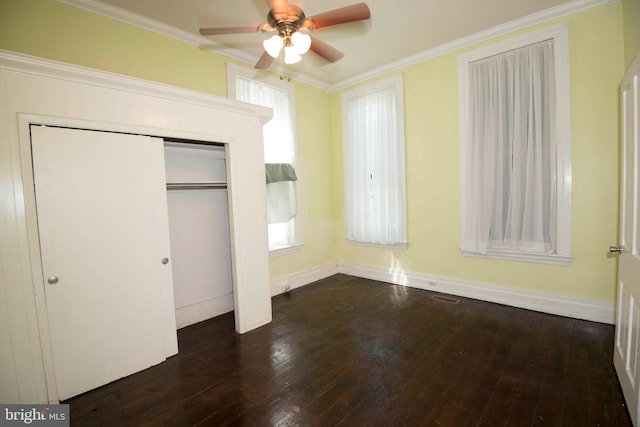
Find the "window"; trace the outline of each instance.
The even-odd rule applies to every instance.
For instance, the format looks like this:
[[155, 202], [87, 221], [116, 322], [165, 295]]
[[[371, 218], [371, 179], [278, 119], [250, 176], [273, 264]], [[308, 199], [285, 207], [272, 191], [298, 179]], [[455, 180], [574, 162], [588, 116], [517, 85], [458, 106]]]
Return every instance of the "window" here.
[[404, 128], [403, 103], [403, 80], [400, 74], [342, 94], [345, 191], [346, 237], [349, 242], [362, 244], [407, 247], [406, 218]]
[[462, 207], [462, 252], [466, 255], [556, 264], [568, 264], [570, 260], [571, 220], [571, 168], [568, 45], [566, 25], [561, 24], [467, 53], [460, 56], [460, 107]]
[[272, 108], [274, 117], [264, 126], [264, 151], [266, 167], [267, 207], [269, 219], [268, 232], [270, 255], [277, 255], [299, 250], [301, 246], [300, 239], [299, 221], [297, 217], [297, 176], [295, 172], [296, 153], [294, 107], [294, 88], [291, 84], [252, 70], [228, 64], [227, 68], [229, 97], [242, 101]]

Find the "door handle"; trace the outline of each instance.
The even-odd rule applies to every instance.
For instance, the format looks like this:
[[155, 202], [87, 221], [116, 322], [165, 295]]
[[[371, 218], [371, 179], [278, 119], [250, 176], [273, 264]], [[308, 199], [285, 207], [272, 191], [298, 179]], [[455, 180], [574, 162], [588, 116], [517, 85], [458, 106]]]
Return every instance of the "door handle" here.
[[58, 277], [54, 276], [52, 276], [48, 278], [47, 282], [52, 285], [53, 285], [57, 284], [59, 280]]
[[622, 248], [619, 246], [610, 246], [609, 248], [609, 252], [615, 254], [621, 254], [622, 252]]
[[161, 263], [165, 265], [169, 263], [169, 259], [165, 257], [166, 258], [162, 258]]

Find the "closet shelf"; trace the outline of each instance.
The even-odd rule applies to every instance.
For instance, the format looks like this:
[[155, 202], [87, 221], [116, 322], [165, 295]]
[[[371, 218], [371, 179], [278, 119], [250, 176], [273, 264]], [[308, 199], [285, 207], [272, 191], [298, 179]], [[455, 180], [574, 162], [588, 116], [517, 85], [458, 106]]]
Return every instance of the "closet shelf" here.
[[167, 183], [166, 186], [167, 190], [176, 190], [215, 189], [226, 189], [228, 184], [224, 181], [209, 181], [207, 182], [177, 182]]

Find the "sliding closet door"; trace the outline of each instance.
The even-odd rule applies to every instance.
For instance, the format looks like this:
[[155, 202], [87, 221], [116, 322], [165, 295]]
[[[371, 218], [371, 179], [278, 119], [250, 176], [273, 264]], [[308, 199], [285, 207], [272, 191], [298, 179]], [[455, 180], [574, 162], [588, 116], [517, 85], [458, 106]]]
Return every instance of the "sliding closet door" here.
[[[162, 140], [141, 136], [48, 127], [35, 126], [31, 129], [34, 174], [39, 233], [49, 331], [51, 339], [56, 382], [60, 399], [65, 399], [162, 362], [167, 355], [177, 351], [173, 306], [168, 313], [167, 286], [171, 286]], [[173, 321], [172, 337], [168, 332]]]

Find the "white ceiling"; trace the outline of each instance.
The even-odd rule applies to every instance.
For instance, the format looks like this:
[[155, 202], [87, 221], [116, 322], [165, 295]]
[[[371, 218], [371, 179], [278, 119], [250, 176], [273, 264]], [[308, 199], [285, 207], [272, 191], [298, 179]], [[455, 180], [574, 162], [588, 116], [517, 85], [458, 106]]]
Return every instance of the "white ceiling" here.
[[[371, 12], [371, 19], [367, 21], [340, 25], [318, 30], [313, 36], [344, 52], [346, 56], [334, 64], [330, 64], [310, 52], [304, 55], [300, 63], [284, 68], [276, 60], [270, 69], [277, 72], [290, 74], [293, 78], [305, 78], [327, 88], [339, 86], [351, 80], [387, 69], [398, 63], [468, 38], [473, 35], [492, 35], [491, 29], [515, 27], [540, 22], [547, 16], [559, 16], [608, 1], [600, 0], [366, 0]], [[198, 34], [199, 27], [255, 25], [265, 23], [268, 11], [267, 0], [57, 0], [68, 4], [110, 12], [103, 13], [129, 22], [160, 23], [162, 28], [177, 29], [177, 34], [190, 37], [193, 44], [254, 64], [263, 52], [261, 42], [270, 35], [256, 33], [203, 37]], [[359, 0], [291, 0], [291, 3], [299, 5], [308, 17], [359, 2]]]

